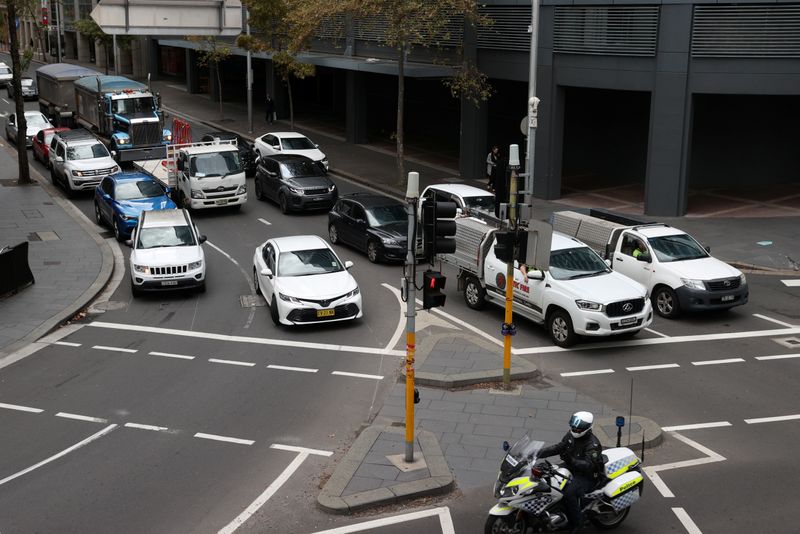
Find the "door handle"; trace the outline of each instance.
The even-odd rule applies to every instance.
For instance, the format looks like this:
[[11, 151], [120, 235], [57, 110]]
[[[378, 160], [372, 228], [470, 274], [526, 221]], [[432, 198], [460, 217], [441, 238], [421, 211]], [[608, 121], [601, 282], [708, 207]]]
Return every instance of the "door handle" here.
[[486, 267], [489, 269], [487, 270], [493, 270], [491, 271], [495, 270], [495, 267], [494, 267], [490, 265]]
[[616, 256], [615, 261], [623, 262], [623, 259], [619, 257], [617, 257]]

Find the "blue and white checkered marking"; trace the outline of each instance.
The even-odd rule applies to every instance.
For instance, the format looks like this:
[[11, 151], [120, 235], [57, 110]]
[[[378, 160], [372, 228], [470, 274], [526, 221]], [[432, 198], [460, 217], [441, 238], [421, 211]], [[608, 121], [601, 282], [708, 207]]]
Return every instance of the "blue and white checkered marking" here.
[[640, 495], [640, 491], [635, 488], [623, 494], [616, 498], [612, 499], [611, 503], [614, 509], [617, 511], [621, 510], [630, 506], [639, 499]]

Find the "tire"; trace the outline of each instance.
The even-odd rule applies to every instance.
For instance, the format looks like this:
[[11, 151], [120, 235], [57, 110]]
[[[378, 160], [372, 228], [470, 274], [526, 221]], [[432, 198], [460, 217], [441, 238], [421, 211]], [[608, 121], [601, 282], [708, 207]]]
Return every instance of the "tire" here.
[[466, 305], [472, 309], [479, 310], [485, 308], [485, 300], [486, 292], [480, 283], [478, 279], [472, 276], [468, 276], [465, 282], [464, 291], [464, 298]]
[[274, 294], [272, 300], [270, 304], [270, 315], [273, 322], [276, 326], [280, 326], [279, 313], [277, 307], [277, 302]]
[[99, 206], [95, 200], [94, 204], [94, 208], [95, 218], [97, 224], [102, 227], [103, 226], [103, 222], [102, 215], [100, 211]]
[[123, 237], [119, 229], [119, 227], [118, 222], [112, 220], [112, 224], [114, 232], [115, 237], [118, 242], [122, 242], [123, 241]]
[[257, 176], [254, 180], [254, 183], [255, 195], [258, 200], [263, 201], [265, 198], [263, 190], [261, 183]]
[[668, 319], [676, 319], [680, 313], [680, 305], [676, 294], [669, 286], [658, 286], [655, 290], [652, 296], [652, 305], [658, 315]]
[[604, 514], [592, 514], [589, 518], [592, 524], [601, 530], [608, 530], [616, 528], [626, 519], [630, 511], [629, 507], [617, 512], [612, 512]]
[[205, 293], [206, 291], [206, 284], [205, 279], [197, 288], [197, 292], [200, 293]]
[[330, 223], [329, 228], [329, 240], [331, 244], [335, 244], [339, 243], [338, 231], [335, 225]]
[[281, 193], [278, 198], [279, 204], [280, 209], [283, 214], [287, 214], [289, 213], [289, 209], [287, 200], [285, 194]]
[[50, 176], [52, 184], [56, 186], [58, 185], [58, 182], [57, 177], [53, 168], [51, 166], [50, 169]]
[[557, 309], [552, 312], [548, 318], [547, 323], [548, 332], [551, 338], [557, 346], [564, 348], [572, 346], [577, 341], [577, 336], [574, 331], [571, 319], [568, 313], [561, 309]]
[[253, 281], [254, 291], [256, 295], [262, 295], [262, 292], [259, 285], [258, 280], [258, 276], [255, 266], [253, 269]]
[[367, 244], [367, 257], [371, 263], [379, 263], [381, 259], [381, 255], [377, 244], [374, 240], [370, 240]]
[[132, 280], [131, 283], [131, 292], [133, 297], [140, 297], [142, 293], [140, 289], [138, 289], [134, 284]]
[[485, 523], [484, 534], [524, 534], [527, 528], [524, 519], [516, 520], [516, 513], [513, 512], [506, 516], [495, 516], [489, 515]]

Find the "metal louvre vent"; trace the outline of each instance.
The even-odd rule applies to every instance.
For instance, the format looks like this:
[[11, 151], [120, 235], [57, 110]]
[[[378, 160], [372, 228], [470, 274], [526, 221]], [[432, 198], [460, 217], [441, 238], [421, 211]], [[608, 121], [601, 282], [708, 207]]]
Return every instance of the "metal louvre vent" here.
[[654, 56], [656, 51], [659, 19], [659, 6], [604, 6], [592, 7], [558, 6], [555, 9], [554, 34], [554, 51], [560, 53], [623, 56]]
[[335, 40], [344, 38], [346, 34], [346, 17], [341, 14], [331, 17], [326, 17], [320, 26], [315, 30], [314, 35], [316, 38], [323, 39], [330, 39]]
[[766, 5], [718, 5], [698, 6], [694, 7], [691, 53], [693, 57], [800, 57], [800, 5], [779, 5], [770, 6]]
[[[427, 37], [421, 40], [416, 43], [426, 46], [459, 47], [462, 43], [463, 39], [463, 16], [453, 16], [444, 25], [440, 34], [432, 37]], [[357, 40], [379, 42], [385, 41], [388, 24], [385, 16], [374, 16], [367, 21], [361, 20], [355, 22], [355, 35]]]
[[478, 28], [478, 47], [482, 49], [507, 50], [528, 52], [530, 48], [530, 34], [528, 30], [532, 15], [530, 6], [479, 6], [479, 13], [493, 19], [492, 26]]

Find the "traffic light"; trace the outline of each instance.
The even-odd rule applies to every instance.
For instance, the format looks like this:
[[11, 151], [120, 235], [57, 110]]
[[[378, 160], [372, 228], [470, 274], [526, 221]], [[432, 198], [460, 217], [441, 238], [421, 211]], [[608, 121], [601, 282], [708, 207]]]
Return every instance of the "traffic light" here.
[[423, 273], [423, 309], [428, 309], [445, 305], [446, 295], [442, 292], [445, 288], [446, 278], [442, 273], [428, 270]]
[[494, 247], [494, 253], [498, 260], [505, 263], [513, 261], [514, 231], [499, 231], [495, 233], [496, 243]]
[[457, 212], [457, 206], [455, 202], [443, 202], [425, 198], [422, 208], [423, 236], [423, 255], [425, 260], [432, 261], [436, 254], [444, 254], [456, 252], [456, 242], [455, 238], [456, 230], [456, 224], [454, 220]]

